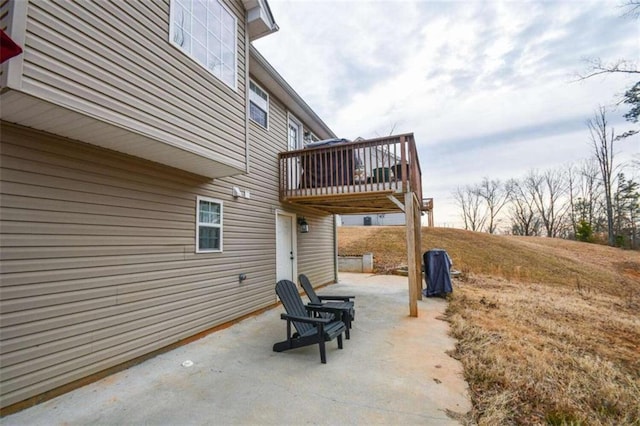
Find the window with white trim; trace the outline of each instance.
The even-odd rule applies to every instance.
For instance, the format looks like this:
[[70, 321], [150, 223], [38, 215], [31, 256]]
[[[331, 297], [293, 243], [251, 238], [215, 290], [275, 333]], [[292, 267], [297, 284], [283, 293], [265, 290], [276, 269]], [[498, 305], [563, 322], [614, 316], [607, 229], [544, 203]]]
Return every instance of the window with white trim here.
[[237, 88], [237, 48], [236, 43], [237, 19], [220, 0], [171, 0], [170, 9], [170, 42], [232, 88]]
[[297, 150], [303, 148], [303, 141], [302, 136], [303, 128], [301, 123], [293, 115], [289, 114], [288, 117], [288, 150]]
[[269, 97], [268, 94], [252, 81], [250, 81], [249, 104], [249, 113], [251, 120], [268, 130]]
[[223, 247], [222, 243], [223, 239], [223, 204], [221, 200], [197, 196], [197, 203], [196, 232], [196, 252], [221, 252]]

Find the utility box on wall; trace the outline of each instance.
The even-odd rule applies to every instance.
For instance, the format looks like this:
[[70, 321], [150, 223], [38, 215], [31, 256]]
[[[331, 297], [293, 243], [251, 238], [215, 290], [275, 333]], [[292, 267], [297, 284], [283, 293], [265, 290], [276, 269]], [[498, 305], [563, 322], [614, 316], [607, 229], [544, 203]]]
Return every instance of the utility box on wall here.
[[364, 226], [371, 226], [372, 224], [372, 218], [369, 216], [365, 216], [363, 219]]

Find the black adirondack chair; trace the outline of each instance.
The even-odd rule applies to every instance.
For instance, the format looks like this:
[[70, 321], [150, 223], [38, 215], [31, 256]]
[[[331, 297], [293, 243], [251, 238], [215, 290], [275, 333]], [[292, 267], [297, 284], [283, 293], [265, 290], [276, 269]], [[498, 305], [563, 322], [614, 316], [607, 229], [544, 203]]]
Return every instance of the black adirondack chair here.
[[[299, 274], [299, 280], [310, 301], [310, 306], [320, 306], [335, 309], [339, 309], [341, 312], [341, 318], [347, 328], [345, 334], [346, 339], [350, 339], [350, 330], [352, 326], [352, 322], [355, 318], [354, 300], [355, 296], [321, 296], [317, 295], [307, 276], [303, 274]], [[328, 315], [325, 314], [320, 316], [326, 317]], [[328, 300], [328, 302], [324, 302], [324, 300]]]
[[[342, 333], [347, 329], [345, 324], [339, 319], [341, 315], [340, 310], [317, 306], [305, 306], [295, 284], [288, 280], [281, 280], [276, 285], [276, 292], [286, 310], [286, 314], [281, 314], [281, 319], [287, 320], [287, 340], [273, 344], [273, 351], [280, 352], [314, 344], [319, 344], [321, 363], [326, 364], [326, 355], [325, 342], [337, 338], [339, 350], [343, 348]], [[333, 314], [331, 318], [314, 317], [314, 312], [321, 312]], [[297, 332], [293, 334], [291, 328], [292, 323]]]

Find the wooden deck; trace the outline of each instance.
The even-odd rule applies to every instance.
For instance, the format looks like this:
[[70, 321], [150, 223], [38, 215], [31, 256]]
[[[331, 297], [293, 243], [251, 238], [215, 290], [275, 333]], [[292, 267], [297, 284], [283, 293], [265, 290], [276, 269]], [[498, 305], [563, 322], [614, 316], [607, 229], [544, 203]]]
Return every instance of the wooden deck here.
[[433, 222], [432, 216], [433, 202], [423, 198], [421, 170], [413, 134], [405, 134], [352, 142], [321, 143], [304, 149], [279, 153], [280, 181], [280, 198], [282, 202], [311, 207], [335, 214], [404, 212], [406, 220], [407, 246], [407, 261], [409, 277], [409, 313], [413, 318], [418, 316], [417, 300], [422, 299], [421, 250], [421, 213], [427, 211], [431, 226]]
[[381, 213], [403, 211], [402, 205], [405, 193], [414, 192], [422, 210], [426, 210], [422, 195], [421, 171], [413, 134], [405, 134], [375, 139], [313, 147], [300, 150], [284, 152], [279, 155], [280, 169], [280, 197], [283, 202], [303, 205], [338, 214], [359, 213]]

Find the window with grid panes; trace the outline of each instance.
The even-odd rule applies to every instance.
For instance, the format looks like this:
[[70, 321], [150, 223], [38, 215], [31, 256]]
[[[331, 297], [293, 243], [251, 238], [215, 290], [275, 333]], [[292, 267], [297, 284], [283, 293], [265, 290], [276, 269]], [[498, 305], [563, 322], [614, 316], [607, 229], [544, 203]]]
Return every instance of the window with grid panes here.
[[220, 0], [171, 0], [170, 9], [170, 42], [233, 89], [237, 88], [237, 58], [236, 37], [237, 19]]
[[251, 120], [257, 123], [263, 127], [268, 129], [269, 95], [251, 80], [250, 82], [249, 102], [250, 100], [249, 111]]
[[223, 206], [222, 201], [204, 197], [197, 197], [197, 208], [196, 239], [196, 252], [221, 252], [223, 247], [222, 243], [223, 231], [222, 227], [223, 221]]

